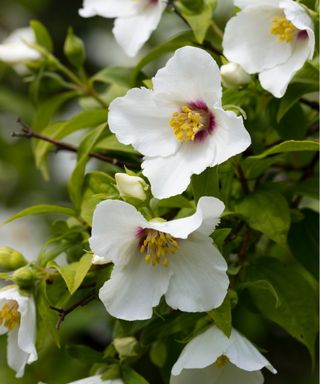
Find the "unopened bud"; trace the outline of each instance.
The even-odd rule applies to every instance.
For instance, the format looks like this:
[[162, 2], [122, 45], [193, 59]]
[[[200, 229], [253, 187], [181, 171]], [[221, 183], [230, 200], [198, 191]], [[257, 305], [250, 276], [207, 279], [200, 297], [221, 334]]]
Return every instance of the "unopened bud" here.
[[115, 338], [113, 342], [115, 348], [121, 357], [129, 357], [136, 356], [137, 354], [137, 350], [138, 344], [137, 340], [133, 337], [125, 337], [121, 338]]
[[74, 34], [72, 28], [69, 28], [68, 32], [67, 37], [64, 44], [64, 52], [70, 63], [76, 67], [77, 68], [81, 67], [83, 65], [85, 58], [85, 52], [84, 45], [81, 39], [75, 35]]
[[223, 85], [227, 88], [237, 88], [243, 86], [247, 84], [251, 81], [251, 78], [249, 74], [238, 64], [230, 62], [230, 63], [221, 66], [220, 71], [222, 81]]
[[121, 197], [129, 197], [137, 199], [142, 201], [146, 200], [147, 196], [144, 189], [146, 185], [145, 181], [141, 177], [135, 176], [131, 176], [125, 173], [116, 173], [115, 176], [116, 183]]
[[23, 255], [19, 252], [9, 247], [0, 247], [0, 269], [7, 270], [5, 271], [10, 271], [14, 270], [23, 266], [27, 263]]
[[107, 264], [111, 262], [111, 260], [106, 260], [104, 257], [96, 255], [97, 254], [94, 254], [92, 260], [92, 264], [97, 265], [102, 265]]
[[13, 273], [13, 279], [12, 279], [20, 288], [24, 289], [29, 288], [33, 286], [35, 280], [35, 276], [34, 272], [31, 268], [27, 267], [24, 267], [17, 270]]

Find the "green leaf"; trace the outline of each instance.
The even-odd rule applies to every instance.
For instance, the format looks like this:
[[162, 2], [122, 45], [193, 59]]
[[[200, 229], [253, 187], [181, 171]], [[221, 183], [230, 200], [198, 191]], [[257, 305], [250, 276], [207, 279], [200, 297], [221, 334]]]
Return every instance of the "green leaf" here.
[[220, 196], [219, 187], [219, 181], [218, 166], [208, 168], [199, 175], [193, 175], [191, 179], [192, 186], [195, 200], [197, 202], [201, 196], [213, 196], [218, 197]]
[[290, 211], [286, 199], [278, 192], [274, 190], [258, 190], [244, 197], [235, 207], [235, 212], [240, 213], [246, 221], [250, 227], [263, 233], [280, 245], [284, 247], [286, 246], [287, 233], [290, 225]]
[[63, 214], [69, 216], [76, 216], [76, 213], [70, 208], [60, 206], [56, 205], [36, 205], [31, 207], [30, 207], [23, 210], [7, 219], [4, 223], [5, 224], [13, 221], [20, 218], [31, 215], [46, 214], [52, 213], [55, 214]]
[[31, 20], [30, 25], [35, 35], [37, 44], [45, 48], [47, 51], [52, 52], [53, 50], [53, 43], [49, 33], [45, 26], [40, 22], [37, 20]]
[[262, 159], [270, 155], [281, 153], [289, 152], [304, 151], [319, 151], [319, 142], [312, 140], [306, 140], [300, 141], [292, 140], [288, 140], [274, 146], [268, 149], [264, 152], [258, 155], [250, 156], [246, 159], [251, 160]]
[[85, 168], [89, 158], [89, 154], [94, 147], [96, 143], [105, 130], [105, 125], [103, 124], [87, 134], [81, 143], [78, 150], [78, 159], [77, 164], [72, 173], [68, 183], [68, 189], [70, 197], [77, 211], [80, 209], [82, 192], [82, 188], [84, 179]]
[[103, 69], [98, 72], [93, 76], [89, 79], [93, 82], [100, 82], [108, 84], [116, 84], [127, 87], [130, 87], [131, 83], [131, 69], [132, 68], [115, 66], [116, 67], [107, 67]]
[[305, 136], [308, 126], [306, 117], [302, 107], [299, 103], [295, 103], [290, 110], [290, 112], [286, 113], [282, 118], [279, 123], [274, 125], [281, 139], [288, 140], [292, 139], [297, 140], [302, 140]]
[[216, 1], [209, 0], [205, 0], [205, 4], [200, 14], [190, 14], [182, 9], [181, 8], [182, 14], [189, 24], [193, 31], [196, 39], [198, 43], [202, 44], [206, 35], [206, 33], [210, 25], [212, 17], [212, 14], [216, 4]]
[[116, 137], [115, 135], [110, 135], [108, 136], [103, 138], [96, 144], [95, 149], [96, 150], [101, 151], [114, 151], [126, 153], [131, 154], [138, 154], [138, 152], [130, 145], [125, 145], [119, 142]]
[[162, 340], [156, 340], [152, 345], [150, 351], [150, 358], [154, 365], [161, 368], [164, 367], [167, 357], [167, 348], [165, 342]]
[[268, 290], [258, 289], [255, 287], [249, 288], [251, 296], [256, 306], [264, 316], [278, 324], [307, 347], [314, 361], [315, 341], [318, 329], [317, 312], [317, 295], [315, 290], [309, 281], [305, 276], [305, 272], [299, 266], [283, 264], [276, 259], [270, 258], [261, 258], [247, 268], [246, 273], [246, 281], [254, 281], [265, 280], [269, 282], [276, 292], [278, 296], [280, 304], [276, 306], [274, 294]]
[[91, 266], [92, 258], [92, 254], [87, 253], [77, 262], [74, 262], [65, 266], [59, 266], [56, 262], [52, 261], [53, 262], [48, 263], [48, 267], [56, 269], [61, 275], [64, 280], [71, 295], [77, 290], [83, 281], [87, 274]]
[[228, 338], [231, 335], [232, 327], [231, 305], [229, 293], [228, 293], [223, 302], [221, 306], [208, 312], [209, 316], [213, 319], [217, 327], [221, 329]]
[[212, 233], [211, 237], [214, 241], [214, 244], [221, 250], [223, 246], [225, 240], [230, 233], [232, 229], [230, 228], [218, 228]]
[[127, 366], [123, 366], [121, 369], [122, 374], [122, 378], [124, 382], [124, 384], [148, 384], [150, 383], [146, 380], [139, 374], [131, 368]]
[[241, 283], [238, 285], [238, 289], [241, 290], [247, 288], [249, 288], [255, 290], [255, 291], [260, 290], [268, 291], [274, 298], [274, 305], [277, 309], [280, 305], [280, 299], [277, 292], [271, 283], [267, 280], [256, 280], [254, 281], [248, 281]]

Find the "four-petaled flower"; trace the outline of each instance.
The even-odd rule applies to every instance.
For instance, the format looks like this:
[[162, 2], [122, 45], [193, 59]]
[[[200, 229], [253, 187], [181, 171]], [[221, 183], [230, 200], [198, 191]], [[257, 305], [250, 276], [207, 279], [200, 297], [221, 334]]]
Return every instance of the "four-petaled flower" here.
[[143, 45], [149, 38], [151, 34], [157, 27], [160, 21], [163, 12], [166, 6], [166, 0], [84, 0], [83, 7], [79, 10], [79, 14], [83, 17], [89, 17], [97, 15], [108, 18], [116, 18], [113, 29], [113, 33], [118, 43], [128, 56], [134, 57]]
[[110, 104], [109, 113], [109, 126], [111, 131], [115, 133], [119, 141], [125, 144], [131, 144], [145, 156], [142, 163], [143, 173], [150, 181], [152, 194], [158, 198], [166, 198], [183, 192], [188, 186], [192, 174], [200, 174], [208, 167], [212, 167], [225, 161], [231, 157], [244, 151], [251, 143], [250, 136], [244, 127], [242, 117], [236, 116], [233, 112], [224, 110], [221, 105], [221, 85], [219, 69], [213, 58], [204, 50], [188, 46], [177, 50], [165, 67], [159, 70], [153, 80], [153, 90], [142, 88], [131, 89], [124, 97], [117, 98]]
[[259, 73], [259, 79], [263, 88], [279, 98], [283, 96], [291, 79], [307, 60], [312, 58], [314, 50], [315, 40], [312, 20], [303, 7], [292, 0], [235, 0], [235, 4], [242, 9], [236, 16], [230, 19], [226, 26], [223, 41], [224, 54], [229, 60], [239, 64], [250, 74]]
[[93, 216], [92, 236], [89, 241], [92, 251], [97, 255], [114, 263], [114, 268], [110, 278], [100, 290], [99, 297], [111, 315], [118, 318], [128, 320], [139, 320], [151, 318], [152, 308], [159, 304], [161, 296], [165, 295], [167, 304], [173, 308], [188, 312], [203, 312], [219, 306], [226, 295], [229, 282], [226, 272], [227, 264], [209, 236], [219, 221], [219, 217], [224, 208], [224, 204], [219, 200], [213, 197], [201, 197], [198, 203], [196, 212], [191, 216], [166, 222], [162, 221], [148, 221], [131, 205], [122, 201], [110, 200], [102, 202], [97, 206]]
[[0, 334], [8, 333], [8, 338], [7, 357], [9, 366], [16, 371], [16, 377], [22, 377], [24, 373], [25, 365], [34, 362], [37, 358], [37, 354], [35, 346], [36, 318], [35, 306], [33, 297], [28, 295], [22, 295], [16, 286], [8, 286], [0, 290]]
[[207, 384], [229, 384], [233, 383], [242, 384], [262, 384], [264, 380], [260, 370], [264, 367], [268, 368], [272, 373], [276, 373], [276, 371], [264, 356], [243, 336], [233, 328], [229, 339], [217, 326], [212, 326], [204, 332], [196, 337], [186, 345], [177, 361], [172, 369], [171, 375], [170, 384], [192, 384], [196, 383]]

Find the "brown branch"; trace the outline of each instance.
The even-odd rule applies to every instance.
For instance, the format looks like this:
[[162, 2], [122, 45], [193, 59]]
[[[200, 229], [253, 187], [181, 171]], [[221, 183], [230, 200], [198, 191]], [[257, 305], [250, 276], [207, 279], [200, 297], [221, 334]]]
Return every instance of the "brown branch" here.
[[59, 330], [60, 327], [66, 316], [72, 312], [78, 307], [87, 305], [90, 302], [95, 299], [97, 295], [96, 294], [95, 292], [91, 292], [91, 294], [77, 302], [68, 308], [66, 309], [57, 308], [53, 306], [49, 306], [49, 308], [59, 313], [59, 315], [58, 320], [56, 324], [56, 328]]
[[[13, 132], [12, 135], [14, 137], [23, 137], [28, 139], [32, 139], [32, 138], [45, 141], [55, 146], [57, 150], [64, 150], [72, 152], [77, 153], [79, 148], [77, 146], [61, 141], [55, 139], [45, 135], [35, 132], [23, 122], [19, 119], [16, 121], [21, 124], [22, 128], [21, 132]], [[114, 158], [95, 152], [90, 152], [87, 156], [115, 165], [125, 166], [131, 168], [137, 168], [137, 165], [130, 162], [125, 161]]]

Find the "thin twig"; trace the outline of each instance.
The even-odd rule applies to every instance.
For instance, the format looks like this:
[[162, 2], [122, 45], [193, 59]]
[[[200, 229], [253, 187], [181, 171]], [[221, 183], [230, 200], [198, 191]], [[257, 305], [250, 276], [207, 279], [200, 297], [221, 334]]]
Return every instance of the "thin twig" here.
[[[14, 137], [22, 137], [30, 139], [32, 138], [42, 140], [47, 142], [55, 146], [57, 150], [64, 150], [72, 152], [77, 153], [79, 148], [77, 146], [61, 141], [55, 139], [45, 135], [35, 132], [23, 122], [19, 119], [16, 121], [21, 124], [22, 128], [21, 132], [13, 132], [12, 135]], [[135, 168], [138, 166], [130, 162], [125, 161], [114, 158], [95, 152], [90, 152], [87, 156], [115, 165], [125, 166], [128, 167]]]
[[238, 164], [237, 162], [236, 167], [236, 168], [238, 175], [239, 180], [241, 184], [243, 190], [245, 194], [249, 194], [250, 192], [250, 190], [243, 170], [239, 162]]
[[95, 292], [91, 292], [88, 296], [73, 304], [73, 305], [66, 309], [58, 308], [53, 306], [49, 306], [49, 308], [59, 313], [59, 315], [58, 320], [56, 324], [56, 328], [59, 330], [63, 321], [64, 321], [65, 317], [76, 309], [81, 306], [87, 305], [90, 302], [95, 299], [97, 295], [96, 294]]

